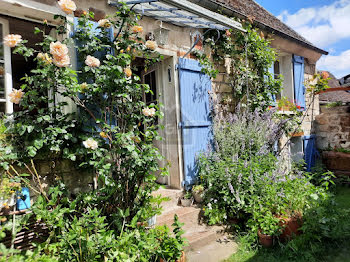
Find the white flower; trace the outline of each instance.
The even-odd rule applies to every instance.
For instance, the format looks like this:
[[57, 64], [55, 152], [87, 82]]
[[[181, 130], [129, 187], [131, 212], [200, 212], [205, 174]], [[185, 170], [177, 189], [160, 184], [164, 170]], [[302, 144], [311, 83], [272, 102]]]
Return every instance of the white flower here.
[[22, 40], [22, 36], [17, 34], [10, 34], [4, 37], [4, 44], [10, 47], [14, 47], [18, 45]]
[[98, 21], [98, 22], [99, 27], [107, 28], [111, 27], [112, 24], [111, 23], [108, 19], [102, 19]]
[[70, 0], [59, 0], [58, 4], [62, 10], [63, 11], [67, 14], [72, 14], [75, 10], [76, 12], [76, 3], [75, 5], [74, 1]]
[[152, 117], [154, 116], [156, 111], [155, 108], [144, 108], [142, 111], [143, 114], [148, 117]]
[[24, 94], [25, 93], [21, 90], [13, 89], [13, 91], [9, 94], [10, 100], [11, 102], [15, 104], [19, 104]]
[[93, 140], [95, 139], [90, 138], [84, 141], [83, 142], [83, 143], [85, 147], [86, 148], [94, 150], [98, 148], [98, 144], [97, 141]]
[[85, 63], [87, 66], [92, 67], [99, 67], [100, 65], [100, 61], [99, 59], [89, 55], [86, 58]]

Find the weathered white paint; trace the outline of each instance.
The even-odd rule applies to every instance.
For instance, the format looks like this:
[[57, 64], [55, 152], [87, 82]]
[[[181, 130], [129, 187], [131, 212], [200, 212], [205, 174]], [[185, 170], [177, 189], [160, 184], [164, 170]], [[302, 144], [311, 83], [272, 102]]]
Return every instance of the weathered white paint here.
[[[11, 93], [12, 89], [12, 79], [11, 58], [11, 50], [9, 46], [3, 45], [4, 51], [4, 59], [5, 73], [4, 77], [5, 93], [5, 99], [0, 102], [4, 102], [6, 103], [5, 108], [7, 114], [9, 114], [13, 113], [13, 103], [10, 102], [9, 93]], [[9, 24], [7, 20], [2, 18], [0, 18], [0, 22], [2, 26], [3, 32], [3, 36], [2, 34], [1, 39], [5, 38], [3, 37], [9, 34]]]
[[58, 20], [54, 21], [53, 16], [54, 14], [58, 14], [65, 15], [56, 5], [52, 6], [40, 3], [30, 0], [0, 0], [0, 13], [19, 18], [25, 19], [29, 21], [40, 22], [46, 19], [48, 23], [53, 25], [58, 24]]
[[284, 96], [287, 97], [290, 101], [294, 101], [294, 82], [292, 56], [291, 54], [290, 54], [280, 57], [279, 56], [280, 65], [280, 69], [282, 76], [283, 74], [284, 80], [282, 86], [283, 89], [281, 93], [283, 97]]

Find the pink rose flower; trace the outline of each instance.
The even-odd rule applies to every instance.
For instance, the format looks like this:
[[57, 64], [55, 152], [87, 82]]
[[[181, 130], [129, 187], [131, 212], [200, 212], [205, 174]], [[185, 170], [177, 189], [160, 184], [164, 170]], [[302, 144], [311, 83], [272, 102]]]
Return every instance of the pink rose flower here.
[[155, 108], [144, 108], [142, 111], [143, 114], [148, 117], [152, 117], [154, 116], [156, 111]]
[[132, 75], [132, 70], [128, 67], [124, 69], [124, 73], [125, 73], [127, 77], [131, 77]]
[[70, 57], [67, 55], [66, 55], [62, 57], [54, 56], [53, 63], [58, 67], [68, 67], [70, 64]]
[[149, 49], [153, 50], [153, 51], [157, 49], [158, 46], [156, 42], [154, 41], [148, 40], [145, 44], [145, 46]]
[[141, 26], [133, 26], [132, 29], [133, 33], [142, 33], [143, 31], [143, 27]]
[[100, 60], [92, 56], [88, 55], [86, 58], [85, 63], [87, 66], [92, 67], [99, 67], [100, 65]]
[[19, 104], [24, 94], [24, 92], [20, 89], [21, 90], [13, 89], [13, 91], [9, 94], [10, 100], [11, 102], [15, 104]]
[[67, 14], [72, 14], [75, 10], [76, 12], [76, 3], [75, 5], [74, 1], [70, 0], [59, 0], [58, 4], [64, 13], [65, 12]]
[[57, 59], [57, 57], [63, 57], [68, 55], [68, 47], [64, 44], [60, 43], [62, 42], [56, 41], [58, 42], [51, 42], [50, 45], [50, 52], [53, 57]]
[[102, 19], [98, 21], [98, 22], [99, 27], [107, 28], [111, 27], [112, 24], [111, 23], [108, 19]]
[[22, 36], [17, 34], [10, 34], [4, 37], [4, 44], [12, 48], [18, 45], [22, 40]]

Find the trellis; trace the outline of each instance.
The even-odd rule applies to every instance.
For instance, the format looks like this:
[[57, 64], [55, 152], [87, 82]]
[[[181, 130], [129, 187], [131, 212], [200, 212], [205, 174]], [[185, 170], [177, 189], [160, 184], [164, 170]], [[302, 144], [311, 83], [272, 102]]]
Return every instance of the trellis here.
[[[124, 1], [124, 3], [142, 15], [183, 27], [202, 28], [224, 30], [229, 28], [244, 31], [241, 24], [227, 17], [209, 10], [186, 0], [131, 0], [129, 1]], [[121, 2], [116, 0], [109, 0], [109, 4], [117, 7], [121, 5]]]

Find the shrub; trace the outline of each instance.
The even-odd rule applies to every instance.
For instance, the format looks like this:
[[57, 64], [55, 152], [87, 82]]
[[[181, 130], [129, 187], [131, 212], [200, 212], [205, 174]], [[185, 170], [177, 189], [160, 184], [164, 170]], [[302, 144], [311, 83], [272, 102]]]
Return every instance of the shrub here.
[[[203, 154], [199, 157], [200, 179], [205, 188], [204, 203], [204, 212], [209, 224], [224, 223], [229, 223], [234, 220], [242, 221], [253, 233], [261, 229], [266, 233], [278, 235], [282, 229], [278, 218], [297, 216], [317, 206], [317, 202], [327, 196], [326, 192], [332, 177], [327, 173], [318, 176], [310, 175], [303, 170], [303, 166], [291, 166], [284, 158], [274, 154], [274, 144], [283, 134], [286, 121], [275, 118], [272, 111], [263, 114], [245, 111], [222, 119], [217, 119], [214, 128], [214, 135], [215, 151]], [[319, 186], [312, 184], [316, 179]]]

